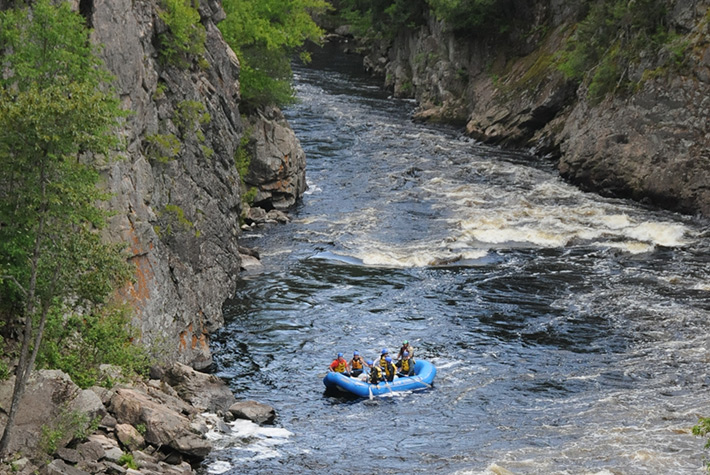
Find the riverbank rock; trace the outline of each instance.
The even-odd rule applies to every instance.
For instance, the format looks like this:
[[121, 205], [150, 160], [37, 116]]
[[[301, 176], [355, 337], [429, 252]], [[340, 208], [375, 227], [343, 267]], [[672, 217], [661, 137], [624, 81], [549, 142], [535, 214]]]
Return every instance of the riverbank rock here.
[[[35, 458], [43, 454], [48, 441], [42, 439], [42, 428], [55, 434], [53, 443], [58, 447], [64, 447], [72, 440], [75, 434], [85, 432], [94, 420], [102, 417], [108, 412], [97, 396], [91, 390], [82, 390], [72, 382], [68, 375], [58, 370], [41, 370], [33, 372], [29, 379], [17, 413], [8, 449], [9, 453], [22, 452], [26, 457]], [[13, 377], [0, 384], [0, 423], [0, 429], [4, 430], [11, 401], [15, 378]]]
[[283, 211], [294, 205], [306, 189], [305, 171], [306, 167], [306, 157], [297, 138], [280, 110], [274, 107], [267, 107], [259, 110], [249, 117], [250, 147], [251, 160], [245, 182], [248, 187], [256, 187], [258, 191], [254, 201], [255, 206], [268, 211], [274, 209]]
[[175, 389], [177, 393], [181, 398], [197, 408], [214, 413], [227, 411], [236, 401], [234, 395], [221, 379], [213, 375], [201, 373], [183, 364], [175, 363], [165, 369], [162, 380]]
[[111, 401], [111, 411], [119, 421], [124, 421], [134, 426], [139, 425], [145, 427], [145, 441], [155, 446], [166, 447], [192, 458], [200, 459], [205, 457], [211, 450], [211, 444], [199, 434], [194, 431], [189, 419], [174, 409], [156, 401], [145, 393], [130, 389], [118, 389]]
[[235, 418], [246, 419], [258, 424], [270, 424], [274, 422], [276, 416], [276, 412], [274, 408], [268, 405], [254, 401], [248, 400], [246, 401], [241, 401], [234, 404], [229, 408], [229, 411]]
[[[63, 372], [42, 370], [32, 374], [20, 406], [10, 446], [11, 453], [19, 454], [0, 467], [0, 473], [36, 473], [37, 467], [43, 467], [42, 473], [70, 474], [87, 473], [131, 473], [124, 465], [129, 460], [136, 462], [140, 468], [132, 473], [188, 475], [194, 473], [191, 464], [199, 464], [213, 448], [206, 435], [211, 431], [230, 433], [222, 418], [208, 410], [233, 417], [229, 409], [236, 401], [224, 382], [212, 375], [202, 374], [185, 365], [176, 363], [170, 367], [151, 371], [162, 378], [120, 386], [111, 389], [97, 388], [82, 391]], [[0, 383], [0, 408], [6, 411], [9, 406], [14, 379]], [[258, 420], [269, 420], [268, 411], [250, 413]], [[0, 423], [4, 423], [5, 412], [0, 411]], [[45, 434], [53, 434], [49, 445]], [[107, 405], [101, 404], [101, 398], [107, 399]]]

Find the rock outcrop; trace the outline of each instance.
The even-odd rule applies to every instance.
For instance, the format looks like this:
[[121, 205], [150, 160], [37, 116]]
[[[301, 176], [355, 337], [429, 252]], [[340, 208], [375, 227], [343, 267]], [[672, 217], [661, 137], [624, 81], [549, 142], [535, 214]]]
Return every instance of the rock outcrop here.
[[[66, 445], [72, 438], [74, 433], [79, 433], [87, 430], [93, 419], [103, 417], [107, 412], [100, 398], [90, 390], [82, 390], [74, 384], [68, 375], [58, 370], [45, 370], [34, 372], [30, 377], [17, 414], [8, 449], [8, 453], [24, 451], [31, 447], [42, 451], [50, 443], [59, 447]], [[0, 384], [0, 407], [9, 408], [15, 379], [14, 376]], [[0, 413], [0, 427], [4, 428], [7, 417], [4, 411]], [[48, 431], [55, 432], [42, 435], [42, 426]]]
[[[128, 464], [135, 464], [139, 469], [129, 473], [186, 475], [196, 473], [191, 466], [203, 460], [212, 449], [209, 431], [229, 438], [232, 428], [226, 423], [236, 417], [248, 417], [256, 423], [272, 423], [276, 413], [272, 407], [250, 401], [237, 402], [226, 384], [218, 378], [200, 373], [184, 365], [177, 363], [151, 372], [160, 378], [144, 382], [124, 383], [112, 389], [96, 387], [81, 391], [64, 372], [45, 370], [34, 372], [22, 400], [11, 439], [10, 454], [22, 452], [22, 459], [10, 458], [0, 465], [0, 473], [36, 474], [40, 465], [44, 474], [128, 473]], [[7, 407], [11, 397], [14, 380], [0, 382], [0, 407]], [[4, 428], [5, 416], [0, 414], [0, 430]]]
[[273, 209], [283, 211], [293, 206], [306, 189], [305, 173], [306, 157], [294, 132], [288, 125], [283, 115], [279, 109], [274, 107], [267, 107], [248, 117], [252, 159], [248, 173], [244, 179], [246, 186], [255, 187], [259, 190], [254, 200], [255, 205], [269, 211]]
[[542, 0], [534, 2], [517, 2], [516, 20], [526, 26], [525, 31], [510, 31], [504, 41], [497, 42], [489, 37], [457, 37], [440, 22], [430, 19], [427, 25], [400, 35], [391, 42], [370, 46], [364, 65], [386, 78], [385, 82], [398, 96], [415, 97], [420, 106], [415, 118], [464, 124], [469, 135], [483, 142], [531, 150], [556, 160], [563, 176], [583, 188], [609, 195], [632, 198], [680, 212], [710, 216], [710, 135], [708, 128], [710, 109], [710, 45], [707, 41], [709, 29], [707, 0], [688, 0], [674, 3], [667, 17], [670, 29], [686, 36], [687, 42], [681, 70], [666, 67], [669, 51], [656, 57], [641, 58], [638, 68], [631, 68], [625, 73], [642, 87], [626, 95], [616, 95], [596, 104], [587, 100], [587, 90], [566, 79], [554, 66], [555, 55], [571, 34], [586, 2], [574, 1]]
[[[102, 46], [101, 54], [109, 70], [116, 76], [115, 88], [125, 107], [131, 111], [121, 132], [126, 144], [122, 159], [106, 164], [105, 170], [109, 191], [114, 195], [109, 205], [114, 214], [107, 232], [108, 239], [129, 243], [130, 261], [135, 267], [135, 280], [122, 295], [136, 310], [134, 322], [141, 331], [142, 343], [152, 348], [154, 354], [167, 361], [176, 360], [200, 369], [210, 366], [209, 334], [223, 324], [222, 304], [231, 295], [240, 271], [241, 259], [238, 243], [243, 186], [235, 164], [235, 155], [246, 128], [240, 115], [239, 62], [215, 25], [226, 16], [218, 0], [199, 1], [199, 11], [206, 34], [205, 53], [186, 65], [170, 64], [160, 57], [159, 38], [168, 28], [159, 16], [160, 2], [155, 0], [83, 0], [76, 5], [93, 29], [92, 40]], [[305, 189], [305, 157], [293, 133], [284, 119], [266, 117], [263, 136], [255, 134], [262, 147], [256, 147], [255, 163], [273, 163], [275, 170], [264, 183], [252, 180], [252, 185], [260, 187], [261, 206], [283, 209], [295, 203]]]

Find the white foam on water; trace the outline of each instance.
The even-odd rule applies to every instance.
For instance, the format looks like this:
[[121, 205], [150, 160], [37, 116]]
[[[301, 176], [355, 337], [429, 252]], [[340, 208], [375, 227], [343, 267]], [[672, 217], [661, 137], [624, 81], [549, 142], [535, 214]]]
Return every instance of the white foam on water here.
[[592, 244], [602, 248], [609, 248], [618, 249], [627, 252], [631, 254], [639, 254], [651, 252], [656, 247], [652, 244], [644, 242], [632, 241], [627, 242], [597, 242]]
[[211, 456], [217, 459], [208, 464], [206, 469], [209, 474], [222, 474], [237, 466], [242, 462], [279, 457], [278, 446], [287, 443], [292, 433], [286, 429], [275, 427], [263, 427], [245, 419], [238, 419], [226, 425], [229, 429], [229, 433], [220, 430], [220, 426], [224, 428], [225, 424], [214, 424], [211, 430], [206, 434], [206, 438], [212, 442], [214, 449]]
[[442, 249], [439, 243], [433, 243], [394, 247], [379, 243], [371, 242], [354, 253], [356, 258], [362, 261], [365, 266], [379, 266], [397, 268], [423, 267], [455, 264], [462, 261], [474, 261], [487, 256], [488, 251], [484, 249], [457, 248], [453, 247]]

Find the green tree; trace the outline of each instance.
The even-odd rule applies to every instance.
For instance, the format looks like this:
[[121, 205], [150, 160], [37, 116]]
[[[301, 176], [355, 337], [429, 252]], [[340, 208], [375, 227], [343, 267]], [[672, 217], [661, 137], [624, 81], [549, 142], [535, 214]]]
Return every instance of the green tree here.
[[363, 30], [370, 27], [376, 35], [390, 38], [395, 37], [400, 31], [417, 27], [426, 24], [428, 16], [433, 16], [445, 23], [448, 28], [458, 33], [470, 35], [495, 33], [507, 28], [514, 18], [512, 12], [514, 0], [337, 0], [336, 5], [341, 19], [354, 26], [359, 35], [372, 34]]
[[[326, 11], [330, 5], [324, 0], [224, 0], [223, 5], [228, 17], [218, 25], [225, 39], [240, 59], [242, 68], [240, 77], [242, 98], [247, 108], [254, 108], [265, 105], [282, 105], [292, 102], [294, 97], [291, 81], [292, 73], [290, 63], [291, 57], [295, 52], [299, 51], [306, 41], [319, 42], [323, 32], [313, 20], [312, 15]], [[310, 60], [306, 51], [301, 51], [300, 58], [305, 61]]]
[[0, 455], [6, 451], [18, 406], [38, 353], [48, 317], [81, 308], [88, 309], [105, 301], [117, 284], [124, 282], [129, 276], [128, 266], [119, 246], [103, 243], [97, 231], [104, 226], [106, 214], [96, 206], [108, 196], [99, 190], [96, 162], [118, 144], [115, 128], [124, 114], [115, 95], [106, 85], [111, 80], [91, 45], [88, 31], [81, 16], [73, 12], [68, 1], [54, 6], [50, 0], [39, 0], [31, 7], [0, 12], [0, 71], [0, 179], [0, 294], [5, 313], [18, 315], [24, 320], [13, 396], [0, 446]]
[[455, 31], [470, 34], [482, 34], [495, 33], [508, 28], [515, 18], [513, 13], [514, 0], [427, 0], [435, 16], [439, 19], [444, 21], [448, 27]]

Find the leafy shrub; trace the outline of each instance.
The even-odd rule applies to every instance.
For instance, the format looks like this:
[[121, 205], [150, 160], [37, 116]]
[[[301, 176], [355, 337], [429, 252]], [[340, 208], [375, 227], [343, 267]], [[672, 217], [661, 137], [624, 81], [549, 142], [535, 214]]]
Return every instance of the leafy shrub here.
[[[710, 433], [710, 418], [700, 418], [697, 425], [692, 428], [692, 433], [697, 436], [708, 436]], [[710, 439], [708, 439], [704, 447], [707, 449], [710, 448]], [[710, 462], [706, 462], [706, 469], [710, 474]]]
[[195, 237], [200, 237], [200, 231], [196, 229], [194, 223], [186, 218], [184, 211], [181, 207], [173, 204], [169, 204], [164, 207], [164, 212], [160, 213], [162, 218], [168, 222], [165, 231], [166, 235], [171, 235], [173, 230], [173, 224], [176, 224], [181, 230], [186, 231], [194, 230]]
[[425, 24], [429, 8], [426, 0], [339, 0], [337, 4], [338, 16], [341, 22], [351, 26], [355, 34], [361, 37], [368, 37], [374, 35], [380, 37], [392, 38], [398, 34], [400, 30], [414, 28]]
[[180, 130], [183, 136], [194, 133], [200, 142], [204, 141], [205, 137], [201, 130], [201, 126], [209, 123], [211, 119], [210, 113], [206, 112], [206, 107], [202, 102], [191, 100], [187, 100], [179, 102], [173, 117], [173, 121]]
[[172, 134], [154, 134], [145, 137], [145, 147], [148, 158], [163, 163], [167, 163], [176, 158], [180, 152], [182, 144], [178, 138]]
[[123, 454], [117, 461], [119, 465], [124, 466], [128, 469], [137, 470], [138, 466], [132, 454]]
[[67, 439], [83, 441], [98, 428], [102, 417], [97, 416], [90, 420], [87, 414], [77, 411], [70, 411], [65, 409], [58, 415], [56, 419], [47, 424], [41, 425], [41, 430], [39, 444], [40, 449], [46, 454], [51, 455], [57, 451], [59, 442]]
[[119, 366], [126, 375], [136, 374], [145, 376], [150, 363], [145, 349], [133, 343], [138, 331], [131, 325], [129, 309], [119, 306], [108, 306], [80, 315], [74, 313], [66, 317], [62, 311], [51, 315], [47, 322], [44, 341], [40, 348], [37, 360], [38, 367], [60, 369], [67, 373], [78, 386], [85, 388], [101, 383], [100, 365], [107, 364]]
[[204, 27], [200, 22], [200, 17], [199, 13], [190, 0], [161, 0], [158, 15], [168, 28], [168, 32], [161, 35], [160, 40], [161, 44], [160, 53], [163, 59], [170, 64], [185, 68], [189, 66], [193, 57], [202, 55], [205, 50], [206, 33]]
[[[559, 69], [569, 78], [580, 81], [589, 78], [589, 96], [592, 101], [598, 101], [607, 94], [618, 89], [627, 90], [632, 86], [626, 75], [629, 65], [638, 60], [641, 51], [645, 50], [655, 55], [672, 38], [665, 24], [666, 14], [666, 6], [664, 0], [639, 0], [632, 2], [621, 0], [603, 0], [592, 4], [585, 18], [579, 24], [565, 51], [560, 54]], [[678, 55], [674, 54], [670, 60], [675, 60]]]
[[246, 176], [248, 174], [253, 152], [251, 149], [251, 132], [247, 130], [240, 140], [240, 144], [235, 153], [235, 163], [240, 179], [242, 191], [241, 199], [242, 203], [251, 205], [256, 197], [258, 190], [256, 187], [248, 187], [245, 181]]

